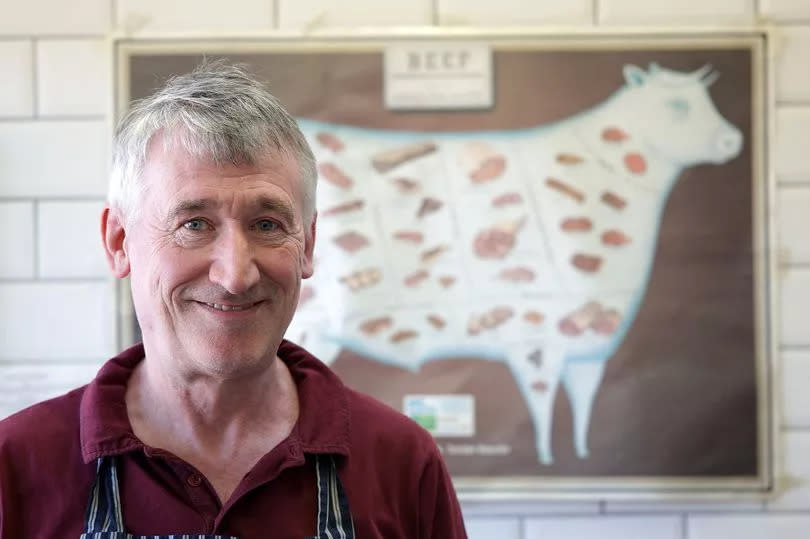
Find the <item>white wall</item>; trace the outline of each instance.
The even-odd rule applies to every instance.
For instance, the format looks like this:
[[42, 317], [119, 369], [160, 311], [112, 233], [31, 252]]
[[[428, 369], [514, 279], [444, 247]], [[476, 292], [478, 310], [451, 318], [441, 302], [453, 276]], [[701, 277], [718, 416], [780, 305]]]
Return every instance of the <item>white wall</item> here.
[[90, 379], [101, 361], [115, 352], [113, 320], [114, 297], [97, 240], [97, 215], [104, 197], [111, 84], [106, 37], [117, 28], [139, 33], [176, 32], [208, 33], [386, 25], [529, 25], [591, 28], [595, 26], [748, 24], [764, 20], [777, 24], [780, 50], [776, 81], [776, 134], [772, 156], [778, 180], [776, 203], [778, 230], [781, 338], [776, 397], [781, 408], [779, 449], [788, 490], [774, 502], [663, 504], [592, 502], [464, 504], [471, 538], [548, 539], [584, 537], [666, 539], [751, 538], [806, 539], [810, 533], [810, 277], [810, 119], [810, 0], [339, 0], [2, 0], [0, 22], [0, 418], [16, 410], [20, 391], [30, 403]]

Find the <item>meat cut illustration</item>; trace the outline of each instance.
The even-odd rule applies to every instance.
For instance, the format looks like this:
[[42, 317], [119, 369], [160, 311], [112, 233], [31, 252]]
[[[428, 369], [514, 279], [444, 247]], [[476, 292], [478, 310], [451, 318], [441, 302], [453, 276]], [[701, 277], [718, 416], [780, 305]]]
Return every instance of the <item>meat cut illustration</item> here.
[[701, 164], [721, 165], [738, 156], [743, 144], [741, 132], [718, 113], [708, 91], [717, 76], [709, 65], [688, 74], [653, 65], [646, 70], [629, 64], [624, 67], [625, 84], [603, 103], [553, 124], [512, 131], [421, 132], [372, 129], [304, 120], [299, 121], [319, 163], [318, 226], [314, 274], [287, 334], [328, 363], [344, 348], [380, 362], [415, 371], [425, 363], [453, 357], [474, 357], [508, 364], [532, 418], [538, 462], [551, 464], [552, 408], [558, 388], [563, 387], [572, 406], [575, 451], [580, 458], [588, 458], [588, 433], [592, 408], [606, 364], [620, 346], [639, 309], [649, 280], [661, 220], [669, 193], [685, 168]]

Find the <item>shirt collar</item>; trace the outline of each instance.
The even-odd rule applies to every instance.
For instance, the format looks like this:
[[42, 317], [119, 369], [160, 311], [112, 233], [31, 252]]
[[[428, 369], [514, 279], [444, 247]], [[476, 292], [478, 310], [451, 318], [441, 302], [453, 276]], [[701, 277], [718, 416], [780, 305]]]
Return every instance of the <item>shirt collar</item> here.
[[[337, 376], [321, 362], [304, 349], [284, 339], [279, 347], [278, 355], [288, 367], [296, 384], [299, 401], [299, 418], [290, 436], [299, 444], [304, 453], [337, 454], [348, 456], [350, 423], [347, 390]], [[135, 367], [144, 357], [143, 344], [138, 344], [107, 361], [86, 389], [82, 397], [80, 408], [80, 430], [82, 454], [85, 463], [89, 463], [103, 456], [110, 456], [145, 448], [144, 444], [135, 436], [128, 418], [125, 400], [127, 383]]]

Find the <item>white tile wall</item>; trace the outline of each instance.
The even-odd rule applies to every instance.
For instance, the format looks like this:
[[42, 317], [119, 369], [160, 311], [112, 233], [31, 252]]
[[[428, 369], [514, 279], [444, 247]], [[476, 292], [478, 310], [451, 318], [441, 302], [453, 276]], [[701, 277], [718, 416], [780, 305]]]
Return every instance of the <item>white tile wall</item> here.
[[805, 101], [810, 102], [810, 72], [807, 68], [807, 52], [810, 48], [810, 23], [806, 26], [791, 26], [780, 29], [777, 55], [775, 64], [776, 68], [776, 95], [778, 100], [793, 101]]
[[521, 539], [521, 524], [518, 518], [514, 517], [510, 518], [504, 517], [498, 518], [469, 518], [465, 520], [466, 529], [469, 539]]
[[34, 206], [33, 202], [0, 202], [0, 232], [0, 267], [0, 278], [22, 279], [34, 277], [34, 249], [33, 226]]
[[805, 539], [810, 536], [810, 515], [797, 515], [771, 514], [767, 515], [706, 516], [690, 517], [688, 523], [689, 539]]
[[0, 117], [30, 117], [33, 113], [33, 75], [32, 44], [31, 40], [12, 40], [8, 41], [0, 41], [0, 73], [2, 73], [2, 84], [0, 84]]
[[461, 504], [464, 515], [470, 517], [499, 517], [519, 515], [551, 515], [598, 514], [600, 509], [598, 501], [590, 502], [537, 501], [525, 502], [512, 501], [500, 504], [495, 504], [483, 502], [472, 502], [466, 501]]
[[636, 503], [632, 502], [607, 502], [604, 509], [608, 513], [632, 513], [636, 514], [651, 513], [679, 513], [702, 512], [724, 513], [733, 512], [754, 512], [763, 510], [763, 502], [757, 501], [736, 501], [732, 502], [683, 502], [679, 503], [651, 502]]
[[618, 539], [682, 539], [682, 519], [678, 516], [636, 516], [618, 517], [609, 516], [589, 518], [530, 518], [525, 521], [524, 539], [560, 539], [581, 538]]
[[776, 391], [781, 397], [781, 427], [786, 428], [810, 428], [810, 391], [808, 386], [810, 382], [810, 350], [793, 350], [782, 352], [780, 362], [781, 375]]
[[610, 24], [621, 24], [626, 25], [647, 23], [673, 25], [699, 24], [712, 25], [750, 23], [753, 19], [753, 5], [751, 0], [682, 0], [675, 2], [668, 0], [602, 0], [599, 4], [600, 22]]
[[106, 196], [106, 153], [108, 132], [103, 121], [42, 121], [38, 122], [0, 122], [0, 196], [57, 196]]
[[810, 162], [807, 158], [807, 150], [810, 146], [810, 107], [779, 107], [776, 112], [775, 153], [773, 165], [778, 181], [810, 181]]
[[273, 0], [232, 0], [225, 2], [218, 0], [173, 0], [169, 3], [162, 0], [117, 0], [117, 25], [135, 34], [162, 32], [182, 32], [203, 35], [212, 35], [245, 30], [268, 30], [274, 27]]
[[546, 24], [592, 25], [594, 1], [590, 0], [570, 0], [566, 2], [526, 2], [522, 0], [502, 0], [498, 2], [461, 0], [437, 0], [438, 6], [439, 24], [462, 25], [511, 25]]
[[101, 201], [95, 202], [42, 202], [39, 206], [38, 237], [39, 257], [39, 276], [45, 278], [86, 278], [105, 277], [109, 275], [100, 234], [100, 215], [105, 203]]
[[807, 0], [759, 0], [759, 8], [760, 14], [769, 19], [774, 20], [781, 20], [788, 21], [797, 19], [806, 20], [810, 19], [810, 2]]
[[[104, 40], [111, 29], [138, 34], [182, 33], [205, 36], [284, 30], [351, 29], [356, 26], [473, 25], [575, 25], [588, 30], [597, 14], [600, 23], [611, 25], [716, 25], [753, 22], [755, 5], [763, 17], [792, 21], [776, 30], [782, 51], [776, 66], [777, 92], [783, 104], [776, 113], [777, 137], [772, 161], [782, 185], [777, 195], [777, 230], [784, 266], [775, 277], [780, 281], [782, 345], [809, 345], [810, 337], [810, 270], [789, 265], [810, 263], [810, 161], [810, 69], [810, 0], [551, 0], [541, 2], [462, 0], [371, 1], [305, 0], [179, 0], [2, 0], [0, 22], [0, 249], [0, 416], [89, 380], [101, 360], [113, 354], [113, 285], [97, 278], [107, 273], [101, 258], [95, 214], [101, 202], [75, 202], [76, 197], [101, 198], [105, 195], [108, 129], [104, 121], [64, 121], [64, 116], [104, 115], [111, 83]], [[651, 539], [810, 538], [810, 430], [810, 366], [810, 350], [784, 350], [776, 394], [783, 411], [785, 492], [768, 505], [764, 514], [760, 502], [695, 504], [648, 504], [581, 502], [463, 503], [471, 538], [523, 539], [636, 538]]]
[[93, 379], [100, 366], [101, 362], [91, 362], [66, 365], [42, 364], [36, 364], [0, 363], [0, 419], [38, 402], [63, 394], [72, 389], [85, 384]]
[[374, 0], [355, 0], [348, 2], [341, 0], [297, 0], [293, 1], [281, 1], [279, 8], [279, 27], [285, 29], [315, 29], [325, 27], [339, 27], [381, 25], [386, 26], [423, 25], [432, 23], [433, 11], [431, 0], [389, 0], [385, 2]]
[[[782, 433], [782, 443], [783, 447], [782, 460], [782, 467], [777, 478], [781, 494], [767, 504], [768, 508], [774, 510], [801, 510], [810, 511], [810, 431], [788, 431]], [[810, 538], [810, 532], [805, 536]]]
[[8, 35], [31, 34], [35, 35], [54, 34], [64, 35], [93, 34], [103, 34], [110, 29], [110, 0], [32, 0], [18, 1], [4, 0], [0, 5], [3, 14], [0, 18], [0, 35]]
[[[107, 43], [101, 39], [83, 40], [38, 40], [37, 47], [38, 111], [41, 116], [54, 115], [105, 115], [108, 111], [110, 90], [109, 86], [108, 59], [109, 54]], [[82, 69], [75, 69], [78, 64]]]
[[0, 283], [0, 360], [28, 360], [32, 359], [65, 360], [96, 360], [112, 356], [114, 349], [114, 326], [112, 298], [112, 283], [103, 282], [99, 283]]
[[777, 194], [777, 223], [779, 263], [783, 264], [798, 263], [810, 263], [810, 241], [808, 241], [807, 220], [808, 209], [810, 209], [810, 185], [798, 187], [789, 185], [779, 188]]
[[781, 281], [781, 292], [780, 296], [781, 308], [781, 342], [785, 345], [798, 346], [810, 344], [810, 319], [807, 315], [807, 305], [810, 305], [810, 269], [787, 268], [778, 271], [777, 275]]

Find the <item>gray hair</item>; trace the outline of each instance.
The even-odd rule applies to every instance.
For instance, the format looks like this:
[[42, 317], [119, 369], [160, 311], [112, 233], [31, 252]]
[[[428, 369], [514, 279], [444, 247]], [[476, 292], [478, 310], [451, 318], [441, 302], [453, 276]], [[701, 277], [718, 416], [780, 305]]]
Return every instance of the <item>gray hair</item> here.
[[156, 135], [163, 134], [165, 144], [177, 144], [191, 155], [210, 159], [216, 164], [253, 165], [274, 150], [294, 158], [298, 162], [304, 206], [305, 227], [314, 215], [317, 172], [312, 151], [294, 119], [260, 82], [247, 73], [243, 66], [229, 65], [222, 61], [203, 63], [190, 73], [169, 79], [163, 87], [152, 95], [136, 102], [119, 123], [114, 136], [112, 169], [108, 196], [110, 205], [122, 211], [126, 220], [136, 217], [139, 211], [138, 204], [146, 188], [140, 178], [145, 166], [150, 143]]

